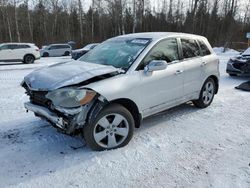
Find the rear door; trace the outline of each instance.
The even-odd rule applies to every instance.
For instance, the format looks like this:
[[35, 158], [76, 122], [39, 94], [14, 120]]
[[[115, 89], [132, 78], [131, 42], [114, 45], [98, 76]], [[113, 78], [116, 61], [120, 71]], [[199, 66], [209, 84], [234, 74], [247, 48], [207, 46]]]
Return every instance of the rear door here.
[[202, 75], [203, 79], [206, 79], [208, 76], [213, 75], [218, 75], [219, 73], [219, 61], [216, 55], [212, 54], [210, 48], [207, 46], [210, 46], [207, 40], [205, 39], [199, 39], [197, 40], [201, 50], [202, 58]]
[[59, 46], [60, 45], [52, 45], [49, 49], [49, 55], [52, 56], [60, 56], [60, 50], [61, 50]]
[[69, 52], [70, 54], [71, 50], [71, 49], [69, 45], [61, 45], [61, 49], [60, 54], [62, 56], [66, 54], [66, 52]]
[[181, 38], [180, 40], [182, 55], [182, 63], [184, 66], [184, 97], [188, 99], [189, 99], [189, 97], [198, 92], [200, 92], [200, 83], [202, 79], [202, 74], [201, 69], [203, 65], [200, 49], [198, 44], [196, 40], [192, 38]]
[[18, 44], [14, 46], [13, 47], [13, 52], [14, 52], [17, 59], [22, 60], [23, 60], [24, 56], [29, 52], [31, 52], [27, 49], [31, 48], [27, 45], [23, 44]]

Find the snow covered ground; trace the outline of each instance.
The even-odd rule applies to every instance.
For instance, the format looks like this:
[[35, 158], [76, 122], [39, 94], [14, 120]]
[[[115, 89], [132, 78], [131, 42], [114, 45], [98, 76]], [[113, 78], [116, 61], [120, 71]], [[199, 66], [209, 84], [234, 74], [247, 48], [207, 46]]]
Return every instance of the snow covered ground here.
[[80, 138], [73, 138], [59, 133], [47, 123], [35, 117], [30, 113], [26, 114], [22, 104], [29, 99], [19, 85], [23, 77], [36, 68], [51, 64], [55, 61], [62, 61], [66, 59], [50, 58], [42, 59], [33, 65], [16, 65], [0, 66], [0, 184], [0, 188], [11, 187], [35, 188], [54, 187], [134, 187], [185, 187], [250, 188], [250, 97], [249, 93], [233, 89], [244, 81], [250, 79], [249, 77], [229, 77], [225, 72], [226, 63], [230, 56], [236, 55], [234, 51], [224, 54], [220, 54], [221, 64], [221, 78], [219, 94], [215, 98], [214, 102], [208, 109], [198, 109], [189, 104], [182, 105], [144, 120], [141, 128], [135, 131], [134, 137], [127, 147], [111, 151], [94, 152], [89, 149]]

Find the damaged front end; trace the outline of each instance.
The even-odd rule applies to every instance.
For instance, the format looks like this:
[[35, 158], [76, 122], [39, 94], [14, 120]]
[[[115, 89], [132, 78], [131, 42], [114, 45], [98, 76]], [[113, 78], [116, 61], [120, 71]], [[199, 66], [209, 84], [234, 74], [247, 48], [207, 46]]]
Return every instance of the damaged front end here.
[[26, 90], [26, 94], [30, 97], [30, 102], [25, 103], [25, 107], [28, 111], [32, 111], [35, 115], [48, 121], [64, 133], [72, 135], [80, 131], [86, 123], [88, 116], [95, 107], [97, 105], [103, 105], [106, 103], [106, 99], [91, 89], [83, 88], [91, 83], [100, 81], [117, 75], [121, 73], [121, 70], [111, 66], [101, 65], [84, 62], [75, 61], [71, 61], [54, 65], [37, 70], [27, 75], [21, 85]]
[[91, 113], [97, 106], [102, 106], [106, 103], [105, 99], [95, 92], [90, 90], [73, 88], [68, 88], [60, 89], [53, 91], [49, 92], [43, 91], [35, 91], [30, 89], [25, 82], [22, 85], [25, 89], [30, 98], [30, 102], [26, 102], [24, 105], [27, 111], [32, 111], [37, 116], [48, 121], [55, 127], [65, 134], [74, 135], [78, 134], [82, 129]]
[[227, 69], [226, 72], [230, 74], [242, 74], [242, 75], [244, 74], [249, 75], [250, 73], [250, 59], [248, 58], [239, 58], [237, 59], [230, 59], [227, 65]]

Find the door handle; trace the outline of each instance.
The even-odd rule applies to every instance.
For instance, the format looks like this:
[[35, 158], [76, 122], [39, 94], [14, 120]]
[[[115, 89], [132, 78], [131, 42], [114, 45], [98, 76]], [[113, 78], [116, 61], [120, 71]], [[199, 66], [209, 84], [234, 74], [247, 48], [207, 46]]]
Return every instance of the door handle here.
[[184, 71], [182, 70], [177, 70], [175, 74], [176, 75], [182, 74]]
[[203, 67], [207, 65], [207, 62], [202, 62], [201, 66]]

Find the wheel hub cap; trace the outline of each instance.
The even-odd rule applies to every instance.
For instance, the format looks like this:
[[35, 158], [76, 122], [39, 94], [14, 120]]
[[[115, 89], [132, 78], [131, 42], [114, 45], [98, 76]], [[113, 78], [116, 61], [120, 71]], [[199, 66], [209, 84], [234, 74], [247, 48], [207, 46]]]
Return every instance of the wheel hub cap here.
[[107, 148], [107, 149], [114, 148], [120, 145], [127, 138], [129, 131], [129, 126], [128, 122], [125, 117], [119, 114], [113, 113], [115, 114], [110, 114], [103, 117], [99, 120], [95, 126], [94, 131], [94, 138], [96, 143], [102, 147]]
[[214, 94], [214, 86], [212, 82], [207, 82], [204, 88], [202, 98], [203, 98], [203, 102], [206, 104], [208, 104], [212, 101]]

